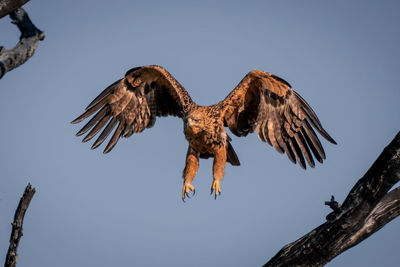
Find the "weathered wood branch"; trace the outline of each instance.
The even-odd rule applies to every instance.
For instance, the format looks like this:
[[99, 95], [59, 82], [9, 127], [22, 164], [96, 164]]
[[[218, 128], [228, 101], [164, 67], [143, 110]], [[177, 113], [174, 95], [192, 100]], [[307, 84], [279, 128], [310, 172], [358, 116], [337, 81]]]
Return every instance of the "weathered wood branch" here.
[[0, 18], [4, 17], [5, 16], [18, 8], [19, 8], [29, 1], [30, 0], [0, 0]]
[[43, 40], [45, 35], [42, 31], [35, 27], [29, 18], [27, 13], [22, 8], [18, 8], [9, 14], [11, 19], [12, 19], [12, 23], [16, 24], [21, 32], [20, 40], [18, 44], [13, 48], [9, 50], [5, 49], [4, 47], [0, 47], [0, 80], [5, 73], [21, 65], [26, 62], [29, 58], [33, 56], [39, 40]]
[[364, 225], [353, 237], [355, 242], [352, 246], [357, 244], [371, 235], [380, 229], [389, 222], [400, 215], [400, 187], [397, 187], [384, 196], [382, 199], [366, 218]]
[[391, 143], [386, 147], [378, 158], [363, 177], [354, 186], [341, 206], [328, 215], [326, 222], [299, 239], [285, 246], [263, 266], [322, 266], [344, 251], [358, 244], [380, 229], [393, 219], [400, 215], [400, 188], [396, 188], [388, 193], [388, 192], [400, 179], [400, 131]]
[[35, 193], [35, 189], [28, 184], [20, 201], [15, 213], [14, 220], [12, 224], [12, 230], [10, 240], [10, 245], [6, 256], [5, 267], [15, 267], [18, 259], [17, 251], [20, 239], [23, 234], [22, 232], [23, 220], [27, 209], [33, 196]]

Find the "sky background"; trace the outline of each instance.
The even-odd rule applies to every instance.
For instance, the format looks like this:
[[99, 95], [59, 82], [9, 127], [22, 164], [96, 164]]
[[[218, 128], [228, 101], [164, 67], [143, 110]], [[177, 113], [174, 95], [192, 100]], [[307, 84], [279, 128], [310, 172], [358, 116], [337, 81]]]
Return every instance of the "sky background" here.
[[[35, 54], [27, 63], [8, 73], [0, 81], [0, 261], [4, 262], [14, 213], [25, 186], [30, 182], [37, 190], [25, 217], [24, 234], [19, 247], [18, 267], [58, 266], [262, 266], [285, 245], [294, 241], [323, 223], [330, 210], [324, 203], [333, 194], [340, 203], [399, 130], [400, 68], [400, 1], [157, 1], [65, 1], [33, 0], [24, 6], [36, 26], [45, 32], [47, 38], [39, 44]], [[251, 69], [261, 69], [284, 78], [313, 107], [325, 128], [337, 142], [337, 147], [322, 139], [327, 156], [325, 163], [305, 171], [253, 135], [243, 138], [231, 136], [242, 166], [234, 167], [228, 164], [222, 185], [222, 195], [216, 200], [209, 195], [212, 178], [212, 160], [202, 160], [195, 180], [196, 196], [185, 203], [181, 201], [182, 175], [187, 147], [182, 122], [174, 117], [157, 119], [156, 125], [142, 133], [120, 141], [111, 153], [103, 156], [104, 145], [93, 151], [74, 134], [83, 126], [70, 124], [99, 92], [123, 75], [129, 68], [150, 64], [162, 65], [184, 86], [198, 104], [207, 105], [216, 103], [225, 97]], [[398, 266], [400, 239], [400, 221], [398, 217], [368, 239], [334, 259], [328, 266]], [[20, 33], [7, 16], [0, 20], [0, 45], [10, 48], [16, 44]]]

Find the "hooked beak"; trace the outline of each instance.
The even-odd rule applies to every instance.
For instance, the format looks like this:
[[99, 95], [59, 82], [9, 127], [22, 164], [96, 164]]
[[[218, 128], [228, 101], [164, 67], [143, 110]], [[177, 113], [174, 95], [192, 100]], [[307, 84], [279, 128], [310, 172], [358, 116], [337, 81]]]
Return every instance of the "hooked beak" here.
[[183, 120], [186, 126], [187, 125], [188, 127], [192, 127], [193, 125], [193, 120], [189, 118], [184, 118]]
[[187, 118], [183, 118], [184, 123], [188, 125], [189, 123], [189, 119]]

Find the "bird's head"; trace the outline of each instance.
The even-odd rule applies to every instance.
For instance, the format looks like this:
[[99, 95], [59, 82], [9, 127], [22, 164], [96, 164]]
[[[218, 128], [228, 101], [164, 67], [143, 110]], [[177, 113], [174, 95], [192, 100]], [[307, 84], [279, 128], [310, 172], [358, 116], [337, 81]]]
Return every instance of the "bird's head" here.
[[203, 125], [203, 120], [201, 114], [195, 113], [191, 113], [187, 118], [187, 125], [190, 127], [199, 127]]
[[204, 117], [201, 112], [190, 112], [192, 113], [188, 114], [184, 120], [185, 124], [185, 128], [189, 129], [194, 133], [196, 134], [202, 132], [204, 129], [205, 128]]

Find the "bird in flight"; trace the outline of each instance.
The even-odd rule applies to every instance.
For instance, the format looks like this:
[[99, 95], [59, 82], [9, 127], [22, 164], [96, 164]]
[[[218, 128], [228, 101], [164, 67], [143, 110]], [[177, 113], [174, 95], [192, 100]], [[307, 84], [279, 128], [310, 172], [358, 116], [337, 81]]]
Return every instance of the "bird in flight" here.
[[281, 154], [285, 153], [291, 162], [297, 163], [306, 170], [306, 160], [309, 166], [314, 167], [314, 158], [321, 163], [325, 158], [325, 152], [313, 128], [331, 143], [336, 144], [334, 140], [323, 128], [315, 113], [306, 101], [297, 93], [293, 90], [288, 82], [272, 74], [259, 70], [252, 70], [242, 79], [236, 87], [224, 100], [209, 106], [201, 106], [196, 104], [181, 84], [163, 67], [154, 65], [131, 68], [123, 78], [113, 83], [97, 96], [88, 106], [83, 114], [71, 122], [78, 123], [97, 112], [83, 128], [78, 132], [77, 137], [91, 131], [84, 137], [83, 142], [89, 141], [105, 126], [102, 132], [92, 146], [92, 150], [100, 146], [115, 127], [117, 127], [103, 152], [107, 153], [113, 149], [120, 137], [129, 137], [135, 133], [140, 133], [147, 128], [151, 128], [156, 123], [156, 117], [169, 116], [176, 116], [182, 119], [185, 137], [189, 143], [183, 175], [182, 199], [195, 192], [192, 182], [199, 167], [199, 158], [213, 158], [213, 180], [211, 188], [211, 194], [215, 193], [215, 199], [221, 192], [220, 182], [223, 177], [226, 161], [235, 166], [240, 165], [239, 159], [231, 144], [231, 139], [224, 130], [226, 126], [235, 135], [240, 137], [245, 136], [255, 131], [260, 139], [272, 146]]

